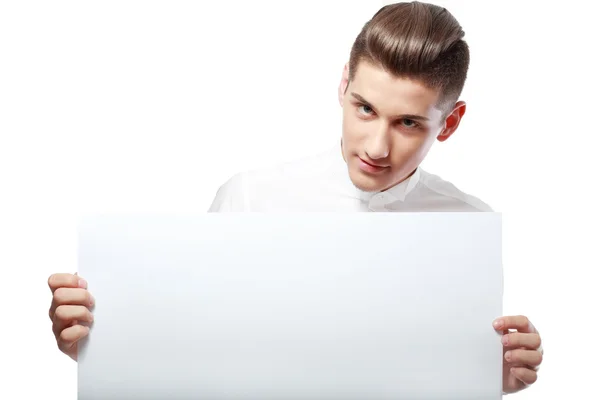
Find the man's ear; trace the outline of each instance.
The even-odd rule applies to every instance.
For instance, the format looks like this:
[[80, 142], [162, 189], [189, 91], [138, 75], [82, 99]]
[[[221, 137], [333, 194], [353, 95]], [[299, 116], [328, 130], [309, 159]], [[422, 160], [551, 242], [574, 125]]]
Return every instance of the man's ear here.
[[349, 73], [349, 65], [347, 62], [344, 67], [341, 79], [338, 90], [338, 97], [340, 106], [343, 106], [344, 95], [348, 85]]
[[446, 117], [445, 122], [445, 127], [440, 133], [437, 137], [438, 141], [443, 142], [447, 140], [458, 128], [462, 118], [466, 111], [466, 103], [463, 101], [458, 101], [455, 105], [451, 113]]

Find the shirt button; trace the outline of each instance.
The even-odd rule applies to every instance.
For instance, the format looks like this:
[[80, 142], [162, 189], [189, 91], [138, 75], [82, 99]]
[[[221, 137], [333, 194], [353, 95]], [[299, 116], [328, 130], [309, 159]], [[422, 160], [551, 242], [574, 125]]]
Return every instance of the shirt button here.
[[385, 200], [385, 195], [381, 193], [374, 195], [370, 202], [369, 203], [369, 208], [373, 211], [383, 211], [385, 208], [385, 203], [384, 198]]

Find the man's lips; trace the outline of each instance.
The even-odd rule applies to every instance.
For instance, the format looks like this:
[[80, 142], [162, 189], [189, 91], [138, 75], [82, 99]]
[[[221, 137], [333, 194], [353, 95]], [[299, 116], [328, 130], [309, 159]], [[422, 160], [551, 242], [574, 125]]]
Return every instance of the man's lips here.
[[387, 166], [374, 164], [371, 162], [367, 161], [360, 157], [358, 157], [360, 161], [359, 164], [360, 169], [366, 172], [371, 173], [375, 173], [380, 172], [385, 170], [389, 167]]
[[388, 166], [375, 164], [374, 163], [367, 161], [360, 157], [359, 157], [361, 161], [365, 162], [364, 163], [373, 167], [380, 168], [385, 168]]

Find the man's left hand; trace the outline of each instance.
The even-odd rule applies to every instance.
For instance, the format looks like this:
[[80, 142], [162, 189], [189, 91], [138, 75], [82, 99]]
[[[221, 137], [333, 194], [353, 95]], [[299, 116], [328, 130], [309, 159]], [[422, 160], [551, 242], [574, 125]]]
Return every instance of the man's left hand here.
[[526, 388], [537, 380], [537, 372], [541, 364], [543, 356], [543, 351], [541, 343], [541, 338], [539, 333], [526, 316], [505, 316], [495, 320], [493, 324], [494, 329], [504, 334], [501, 339], [504, 347], [503, 368], [503, 391], [507, 394], [518, 392]]

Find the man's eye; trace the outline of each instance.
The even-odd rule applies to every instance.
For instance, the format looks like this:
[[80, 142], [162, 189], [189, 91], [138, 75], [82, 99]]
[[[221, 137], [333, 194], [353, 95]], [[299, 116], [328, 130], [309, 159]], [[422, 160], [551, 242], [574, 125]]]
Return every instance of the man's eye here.
[[402, 125], [405, 127], [409, 128], [413, 128], [419, 125], [413, 120], [409, 119], [403, 119], [402, 121]]
[[366, 105], [360, 105], [359, 108], [359, 110], [361, 113], [369, 115], [373, 113], [373, 112], [372, 108]]

